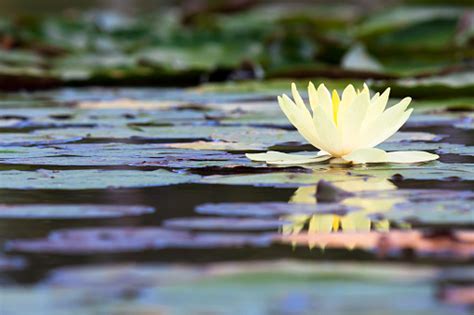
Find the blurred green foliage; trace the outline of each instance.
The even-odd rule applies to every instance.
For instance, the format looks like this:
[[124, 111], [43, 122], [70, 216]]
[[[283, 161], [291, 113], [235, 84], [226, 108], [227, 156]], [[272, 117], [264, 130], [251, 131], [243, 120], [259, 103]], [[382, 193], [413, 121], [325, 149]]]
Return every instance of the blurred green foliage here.
[[464, 71], [472, 71], [474, 54], [474, 13], [467, 3], [458, 1], [449, 6], [441, 6], [439, 1], [416, 1], [390, 6], [371, 6], [372, 2], [340, 2], [336, 4], [282, 1], [249, 6], [245, 0], [241, 7], [228, 7], [236, 1], [203, 1], [208, 5], [190, 9], [184, 3], [181, 7], [164, 6], [160, 9], [129, 15], [112, 10], [66, 10], [45, 15], [23, 14], [4, 16], [0, 21], [0, 88], [4, 90], [63, 86], [96, 85], [186, 86], [210, 82], [287, 78], [304, 79], [317, 77], [339, 79], [392, 79], [429, 76]]

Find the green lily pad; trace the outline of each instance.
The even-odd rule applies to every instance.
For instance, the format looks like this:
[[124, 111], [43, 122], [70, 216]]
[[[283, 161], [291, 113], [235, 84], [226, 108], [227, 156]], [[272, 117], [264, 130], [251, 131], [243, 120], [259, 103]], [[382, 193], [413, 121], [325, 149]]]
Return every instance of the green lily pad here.
[[399, 199], [408, 201], [415, 204], [428, 202], [427, 203], [439, 201], [440, 202], [447, 200], [451, 200], [468, 201], [474, 199], [474, 192], [466, 190], [433, 189], [425, 189], [419, 188], [417, 189], [402, 189], [390, 190], [368, 191], [357, 192], [356, 195], [361, 198], [392, 199]]
[[414, 165], [381, 165], [359, 166], [355, 167], [350, 170], [351, 174], [381, 177], [386, 178], [397, 178], [420, 180], [442, 180], [446, 181], [453, 180], [474, 180], [474, 168], [473, 164], [465, 163], [458, 163], [448, 164], [436, 161], [430, 163]]
[[474, 226], [474, 214], [472, 210], [474, 207], [474, 200], [458, 199], [454, 199], [452, 200], [442, 200], [412, 203], [405, 203], [397, 204], [391, 211], [383, 213], [383, 217], [393, 221], [405, 223], [412, 223], [416, 225], [420, 224], [432, 226], [435, 225], [450, 226], [454, 225], [469, 226]]
[[200, 182], [210, 184], [241, 185], [266, 186], [273, 187], [297, 187], [305, 185], [315, 184], [321, 180], [332, 181], [348, 181], [355, 180], [362, 177], [366, 177], [371, 175], [370, 173], [362, 174], [359, 178], [359, 174], [350, 175], [348, 171], [340, 170], [333, 172], [329, 166], [316, 166], [313, 172], [306, 173], [275, 172], [263, 174], [226, 175], [216, 175], [204, 177]]
[[241, 230], [246, 231], [255, 230], [259, 231], [264, 230], [276, 230], [286, 223], [284, 220], [273, 219], [265, 218], [267, 219], [259, 218], [232, 218], [214, 217], [196, 218], [179, 218], [169, 219], [164, 221], [164, 226], [171, 229], [192, 230], [223, 230], [228, 231]]
[[[176, 107], [182, 103], [178, 101], [156, 102], [152, 102], [152, 104], [166, 104], [171, 108], [165, 108], [156, 110], [135, 108], [106, 108], [107, 104], [120, 104], [119, 101], [104, 101], [104, 109], [87, 108], [83, 109], [41, 108], [33, 108], [5, 109], [0, 117], [0, 124], [2, 121], [2, 117], [16, 117], [22, 119], [15, 123], [10, 122], [4, 128], [21, 130], [27, 128], [31, 129], [48, 128], [88, 128], [100, 126], [109, 127], [114, 126], [124, 128], [136, 125], [146, 125], [167, 126], [176, 124], [193, 123], [197, 121], [205, 121], [206, 117], [205, 111], [198, 111], [191, 109], [186, 109], [185, 105], [180, 105], [184, 108], [172, 108], [172, 104], [176, 104]], [[150, 102], [125, 100], [124, 102], [145, 106]], [[86, 105], [90, 107], [96, 103], [88, 102], [90, 103], [83, 102], [85, 107]], [[203, 106], [203, 110], [207, 109]]]
[[34, 132], [34, 135], [45, 136], [57, 136], [82, 137], [90, 139], [99, 138], [122, 139], [128, 139], [133, 138], [138, 139], [157, 140], [182, 139], [197, 140], [204, 139], [208, 140], [239, 141], [250, 143], [254, 142], [269, 146], [280, 142], [299, 141], [303, 141], [297, 132], [273, 128], [255, 128], [244, 126], [238, 126], [234, 127], [230, 126], [196, 126], [182, 125], [184, 126], [162, 127], [140, 127], [139, 130], [120, 128], [73, 128], [63, 129], [41, 130]]
[[317, 213], [345, 214], [351, 211], [358, 210], [358, 208], [344, 205], [337, 203], [300, 204], [298, 203], [279, 203], [273, 202], [271, 203], [232, 203], [206, 204], [200, 205], [196, 208], [196, 212], [201, 214], [237, 217], [278, 217], [282, 215], [295, 215], [306, 214], [311, 215]]
[[452, 74], [441, 76], [415, 79], [413, 78], [400, 79], [395, 81], [376, 82], [370, 86], [377, 90], [384, 89], [391, 86], [391, 95], [401, 97], [408, 95], [421, 98], [429, 98], [466, 97], [470, 98], [474, 96], [474, 75], [472, 71], [471, 72], [467, 71], [467, 72], [454, 73]]
[[[448, 110], [452, 109], [469, 111], [474, 109], [474, 98], [465, 97], [465, 98], [432, 99], [425, 99], [415, 100], [411, 103], [411, 107], [415, 110], [416, 113], [433, 111]], [[437, 115], [423, 115], [424, 120], [433, 121], [441, 121], [449, 118], [449, 116], [447, 117], [441, 113], [437, 113]], [[414, 125], [414, 121], [419, 121], [418, 126], [422, 125], [423, 121], [415, 115], [410, 118], [408, 125], [410, 126]], [[438, 122], [438, 124], [432, 123], [434, 125], [440, 125]], [[424, 125], [428, 125], [426, 121]], [[451, 119], [455, 120], [454, 118]]]
[[93, 143], [91, 144], [57, 145], [53, 147], [9, 147], [8, 149], [0, 150], [0, 164], [19, 165], [39, 165], [62, 166], [103, 166], [126, 165], [142, 167], [147, 166], [175, 168], [223, 167], [247, 166], [251, 167], [253, 164], [241, 154], [237, 155], [219, 151], [202, 151], [164, 148], [156, 144], [143, 144], [139, 145], [131, 144], [109, 143]]
[[[110, 265], [61, 268], [50, 275], [42, 286], [16, 287], [3, 287], [1, 293], [5, 297], [4, 310], [28, 313], [33, 309], [45, 310], [54, 315], [66, 312], [74, 314], [90, 314], [98, 309], [109, 314], [128, 313], [158, 313], [164, 310], [171, 314], [189, 314], [199, 312], [225, 314], [249, 314], [280, 313], [297, 310], [302, 314], [311, 314], [316, 308], [328, 314], [346, 314], [348, 309], [357, 310], [362, 314], [371, 313], [375, 308], [379, 314], [396, 315], [405, 312], [422, 315], [439, 315], [449, 313], [468, 315], [469, 311], [458, 306], [440, 303], [432, 293], [434, 287], [440, 281], [437, 276], [438, 269], [429, 267], [416, 267], [408, 268], [404, 266], [333, 262], [329, 264], [283, 261], [273, 262], [261, 262], [208, 264], [203, 266], [151, 265]], [[130, 291], [137, 292], [136, 296], [130, 297], [123, 294]], [[448, 289], [441, 286], [442, 293]], [[234, 299], [224, 299], [232, 295]], [[20, 303], [26, 300], [30, 303]]]
[[47, 170], [29, 171], [20, 171], [13, 170], [9, 171], [0, 171], [0, 188], [5, 189], [58, 189], [62, 190], [79, 189], [95, 189], [122, 188], [141, 187], [164, 186], [192, 182], [201, 178], [197, 175], [181, 174], [164, 170], [146, 171], [130, 171], [112, 170], [108, 171], [100, 170], [74, 170], [52, 171]]
[[124, 206], [102, 205], [45, 205], [0, 205], [0, 219], [70, 219], [93, 218], [109, 218], [127, 216], [133, 216], [151, 213], [155, 210], [151, 207], [143, 206]]
[[464, 123], [460, 123], [453, 125], [457, 128], [468, 130], [474, 130], [474, 123], [472, 122], [462, 122]]
[[149, 250], [158, 250], [168, 248], [227, 248], [247, 246], [262, 247], [269, 246], [276, 235], [269, 233], [252, 234], [236, 233], [214, 233], [208, 232], [196, 233], [160, 228], [148, 227], [118, 227], [116, 228], [104, 228], [76, 229], [56, 231], [43, 239], [14, 240], [7, 243], [7, 248], [11, 251], [19, 252], [68, 254], [70, 255], [130, 252]]
[[442, 154], [454, 154], [466, 156], [474, 156], [474, 147], [472, 146], [453, 146], [449, 147], [442, 147], [436, 150], [437, 153]]
[[465, 146], [461, 144], [454, 144], [443, 142], [435, 142], [437, 143], [429, 142], [421, 142], [418, 141], [414, 142], [386, 142], [379, 145], [377, 147], [384, 150], [389, 151], [415, 151], [419, 150], [424, 151], [434, 151], [440, 154], [451, 154], [468, 155], [470, 148]]
[[17, 256], [12, 256], [0, 255], [0, 271], [5, 271], [20, 270], [26, 267], [28, 265], [27, 264], [26, 260], [21, 257]]
[[82, 140], [82, 136], [71, 136], [58, 134], [56, 135], [46, 133], [41, 135], [37, 134], [6, 133], [3, 133], [0, 142], [0, 147], [11, 146], [20, 146], [43, 145], [48, 145], [75, 142]]

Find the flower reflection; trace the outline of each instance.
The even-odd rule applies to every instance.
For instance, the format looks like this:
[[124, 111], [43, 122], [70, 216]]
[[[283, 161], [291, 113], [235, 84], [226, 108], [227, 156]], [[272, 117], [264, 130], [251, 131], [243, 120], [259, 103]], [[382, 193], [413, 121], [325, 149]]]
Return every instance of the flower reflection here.
[[[286, 216], [282, 219], [290, 223], [283, 226], [282, 231], [283, 235], [290, 235], [299, 234], [304, 231], [313, 235], [317, 233], [352, 232], [368, 232], [372, 230], [380, 232], [388, 232], [390, 228], [390, 222], [386, 219], [376, 219], [374, 214], [389, 211], [396, 204], [404, 201], [402, 197], [384, 198], [376, 198], [376, 191], [382, 191], [397, 190], [396, 186], [386, 179], [373, 178], [351, 181], [333, 182], [332, 184], [336, 187], [356, 194], [345, 199], [340, 202], [342, 204], [359, 208], [360, 210], [350, 212], [343, 215], [326, 213], [307, 215], [298, 214]], [[306, 203], [313, 204], [317, 203], [316, 193], [317, 191], [317, 186], [305, 186], [297, 189], [288, 203]], [[324, 248], [326, 245], [323, 240], [318, 241], [317, 238], [311, 238], [310, 248], [317, 246]], [[374, 191], [374, 197], [361, 197], [356, 192]], [[354, 247], [348, 244], [349, 248]]]

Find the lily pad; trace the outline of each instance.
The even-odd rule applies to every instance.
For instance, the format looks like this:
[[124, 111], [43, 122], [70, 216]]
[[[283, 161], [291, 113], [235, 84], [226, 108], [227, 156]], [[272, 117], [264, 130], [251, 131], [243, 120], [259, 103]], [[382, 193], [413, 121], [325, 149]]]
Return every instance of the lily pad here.
[[466, 71], [440, 76], [436, 76], [425, 78], [409, 78], [388, 82], [377, 82], [371, 85], [375, 90], [384, 89], [389, 86], [392, 88], [392, 95], [402, 97], [405, 95], [410, 95], [413, 97], [428, 98], [466, 97], [473, 97], [474, 76], [472, 71]]
[[[284, 260], [278, 261], [218, 263], [200, 266], [154, 265], [96, 265], [81, 267], [66, 267], [53, 272], [41, 287], [3, 289], [1, 293], [7, 297], [7, 309], [28, 309], [41, 305], [49, 310], [65, 310], [64, 299], [70, 309], [72, 304], [84, 313], [91, 308], [97, 307], [111, 314], [123, 312], [136, 314], [157, 313], [164, 309], [171, 314], [188, 314], [198, 312], [225, 314], [263, 314], [270, 310], [273, 314], [297, 310], [303, 314], [310, 313], [317, 309], [329, 314], [342, 315], [349, 309], [358, 309], [362, 314], [373, 312], [374, 308], [380, 313], [391, 315], [407, 312], [423, 315], [439, 315], [449, 313], [467, 315], [469, 311], [449, 304], [442, 304], [432, 295], [432, 287], [438, 284], [437, 268], [419, 266], [408, 268], [402, 265], [381, 265], [333, 262], [329, 264], [300, 262]], [[137, 297], [118, 298], [120, 292], [137, 292]], [[26, 299], [34, 305], [17, 303]], [[423, 312], [418, 306], [423, 301]], [[320, 304], [314, 301], [327, 301]], [[223, 298], [233, 296], [230, 300]], [[85, 299], [90, 303], [83, 303]]]
[[197, 207], [195, 212], [205, 214], [225, 216], [252, 217], [277, 217], [282, 215], [326, 213], [343, 214], [359, 209], [357, 207], [353, 207], [340, 204], [325, 203], [311, 204], [285, 203], [279, 203], [273, 202], [271, 203], [233, 203], [211, 204], [204, 204]]
[[247, 231], [252, 230], [275, 230], [282, 226], [286, 222], [283, 220], [273, 219], [243, 218], [233, 218], [211, 217], [205, 217], [203, 218], [179, 218], [169, 219], [164, 221], [164, 226], [168, 228], [188, 230], [226, 230], [230, 231], [237, 230], [243, 230]]
[[110, 218], [126, 216], [133, 216], [151, 213], [155, 210], [151, 207], [141, 206], [127, 206], [105, 205], [94, 205], [90, 204], [86, 205], [62, 205], [45, 204], [41, 205], [0, 205], [0, 219], [71, 219], [94, 218]]
[[414, 142], [390, 142], [382, 143], [376, 147], [388, 151], [434, 151], [437, 153], [446, 154], [450, 153], [455, 154], [458, 154], [454, 152], [462, 152], [464, 149], [464, 145], [458, 144], [454, 144], [443, 142], [435, 142], [437, 143], [429, 142], [424, 142], [418, 141]]
[[435, 151], [440, 154], [454, 154], [466, 156], [474, 156], [474, 147], [472, 146], [455, 146], [457, 147], [451, 146], [453, 147], [442, 147]]
[[450, 226], [454, 225], [469, 226], [474, 226], [474, 199], [470, 200], [462, 199], [450, 199], [446, 200], [442, 200], [411, 203], [401, 203], [396, 205], [391, 211], [383, 213], [383, 216], [391, 221], [404, 222], [427, 225], [431, 226], [436, 225]]
[[186, 168], [209, 167], [214, 166], [221, 167], [244, 166], [252, 166], [253, 164], [241, 154], [237, 155], [219, 151], [202, 151], [175, 149], [169, 149], [160, 147], [155, 144], [145, 144], [141, 145], [108, 143], [97, 143], [93, 144], [80, 144], [69, 146], [62, 146], [34, 148], [27, 149], [19, 147], [12, 147], [7, 150], [0, 150], [0, 164], [40, 165], [63, 166], [111, 166], [116, 165], [147, 166], [181, 168]]
[[11, 146], [20, 146], [43, 145], [48, 145], [75, 142], [82, 140], [81, 136], [56, 135], [46, 134], [41, 135], [35, 134], [7, 133], [2, 133], [2, 138], [0, 141], [0, 147]]
[[434, 201], [441, 202], [448, 200], [456, 200], [469, 202], [474, 199], [474, 191], [464, 190], [435, 189], [423, 189], [400, 189], [376, 191], [362, 191], [357, 193], [357, 196], [364, 198], [370, 198], [391, 199], [395, 198], [403, 200], [407, 200], [413, 203], [436, 202]]
[[7, 248], [12, 251], [35, 253], [80, 254], [134, 252], [148, 250], [156, 250], [168, 248], [227, 248], [247, 246], [262, 247], [268, 246], [274, 238], [274, 234], [200, 233], [196, 233], [158, 228], [132, 228], [122, 227], [120, 228], [72, 229], [54, 232], [48, 238], [27, 240], [15, 240], [8, 242]]
[[39, 130], [34, 133], [36, 135], [51, 135], [75, 137], [82, 137], [90, 139], [100, 139], [104, 138], [115, 139], [131, 139], [164, 140], [180, 139], [195, 140], [212, 140], [234, 142], [240, 141], [246, 143], [257, 143], [269, 146], [279, 142], [302, 141], [302, 139], [296, 131], [290, 131], [273, 128], [257, 128], [238, 126], [234, 127], [230, 126], [203, 126], [197, 125], [193, 126], [185, 125], [184, 126], [162, 127], [142, 127], [138, 130], [122, 128], [82, 128], [57, 129], [47, 130]]
[[328, 166], [315, 166], [312, 172], [302, 173], [280, 172], [275, 172], [264, 174], [223, 175], [216, 175], [204, 177], [201, 181], [203, 183], [214, 184], [237, 185], [269, 186], [272, 187], [298, 187], [303, 185], [316, 184], [322, 179], [333, 182], [340, 181], [356, 181], [371, 175], [370, 173], [361, 174], [363, 173], [351, 175], [350, 170], [338, 169], [333, 169]]
[[9, 171], [0, 171], [0, 188], [7, 189], [58, 189], [62, 190], [77, 189], [95, 189], [118, 188], [141, 187], [164, 186], [192, 182], [199, 179], [198, 175], [180, 174], [164, 170], [146, 171], [126, 171], [112, 170], [108, 171], [98, 170], [74, 170], [52, 171], [47, 170], [29, 171], [20, 171], [13, 170]]
[[12, 256], [0, 255], [0, 271], [20, 270], [26, 267], [27, 263], [25, 259], [21, 257], [17, 256]]
[[418, 180], [442, 180], [446, 181], [453, 180], [474, 180], [474, 168], [473, 164], [465, 163], [448, 164], [440, 162], [431, 162], [427, 164], [415, 165], [373, 165], [365, 167], [355, 167], [350, 170], [351, 174], [391, 178], [411, 179]]

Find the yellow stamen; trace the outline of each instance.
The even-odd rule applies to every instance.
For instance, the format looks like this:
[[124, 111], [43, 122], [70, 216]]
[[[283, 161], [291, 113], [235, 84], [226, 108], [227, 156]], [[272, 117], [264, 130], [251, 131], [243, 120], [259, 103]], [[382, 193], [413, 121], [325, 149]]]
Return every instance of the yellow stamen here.
[[337, 231], [339, 230], [340, 224], [340, 217], [335, 215], [333, 219], [332, 230], [336, 232]]
[[337, 125], [337, 120], [338, 110], [340, 102], [340, 99], [338, 94], [336, 90], [333, 90], [332, 95], [333, 113], [333, 118], [336, 125]]

